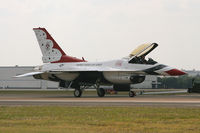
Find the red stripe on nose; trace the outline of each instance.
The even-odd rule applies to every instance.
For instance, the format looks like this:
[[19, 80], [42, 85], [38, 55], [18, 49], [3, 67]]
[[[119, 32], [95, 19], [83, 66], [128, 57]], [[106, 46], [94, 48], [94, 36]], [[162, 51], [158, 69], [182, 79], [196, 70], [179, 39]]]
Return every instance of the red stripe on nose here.
[[168, 71], [165, 72], [168, 74], [172, 76], [176, 76], [185, 75], [186, 73], [177, 69], [172, 69]]

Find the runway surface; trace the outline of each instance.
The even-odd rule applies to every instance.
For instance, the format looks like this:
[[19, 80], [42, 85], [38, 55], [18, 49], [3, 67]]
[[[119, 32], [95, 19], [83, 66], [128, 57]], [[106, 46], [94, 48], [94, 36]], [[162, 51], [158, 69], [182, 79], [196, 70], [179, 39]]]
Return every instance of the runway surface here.
[[84, 95], [80, 98], [74, 98], [72, 94], [71, 95], [63, 93], [38, 93], [40, 92], [34, 93], [26, 93], [22, 92], [12, 93], [4, 93], [0, 92], [0, 106], [35, 106], [33, 105], [42, 106], [49, 106], [53, 105], [58, 106], [160, 106], [181, 107], [200, 107], [200, 94], [189, 94], [167, 95], [141, 95], [131, 98], [127, 96], [129, 95], [106, 95], [106, 96], [102, 98], [98, 97], [94, 94]]

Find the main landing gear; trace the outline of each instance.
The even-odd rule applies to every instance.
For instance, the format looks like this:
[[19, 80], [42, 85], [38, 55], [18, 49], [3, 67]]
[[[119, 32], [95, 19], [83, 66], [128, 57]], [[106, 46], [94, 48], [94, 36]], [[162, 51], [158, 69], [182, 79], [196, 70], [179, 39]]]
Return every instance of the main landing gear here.
[[[82, 95], [83, 90], [79, 88], [75, 88], [74, 93], [74, 97], [81, 97]], [[100, 97], [104, 97], [105, 95], [105, 90], [102, 88], [97, 88], [97, 95]]]
[[[82, 95], [82, 91], [83, 93], [84, 88], [80, 89], [82, 88], [78, 87], [76, 89], [75, 87], [74, 93], [74, 97], [81, 97]], [[105, 90], [102, 88], [96, 87], [97, 91], [97, 95], [100, 97], [104, 97], [105, 95]], [[136, 92], [134, 91], [129, 91], [129, 97], [135, 97], [136, 96]]]
[[104, 97], [105, 95], [105, 90], [102, 88], [97, 88], [97, 95], [100, 97]]
[[81, 97], [82, 95], [82, 90], [79, 88], [75, 88], [74, 92], [74, 96], [77, 97]]
[[136, 95], [137, 94], [133, 91], [129, 91], [129, 97], [135, 97]]

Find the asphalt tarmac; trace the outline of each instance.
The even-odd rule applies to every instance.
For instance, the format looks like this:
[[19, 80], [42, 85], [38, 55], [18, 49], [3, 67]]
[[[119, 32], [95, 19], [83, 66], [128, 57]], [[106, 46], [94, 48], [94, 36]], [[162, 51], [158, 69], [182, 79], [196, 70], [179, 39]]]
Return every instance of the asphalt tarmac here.
[[192, 94], [184, 93], [186, 94], [158, 95], [160, 94], [154, 95], [139, 95], [135, 97], [128, 97], [128, 95], [123, 94], [111, 95], [107, 95], [103, 98], [97, 97], [94, 92], [94, 94], [88, 94], [90, 95], [85, 94], [80, 98], [74, 98], [72, 92], [69, 96], [69, 94], [61, 93], [39, 93], [41, 92], [33, 93], [16, 92], [8, 93], [1, 93], [0, 91], [0, 106], [49, 106], [53, 105], [56, 106], [152, 106], [173, 107], [199, 107], [200, 109], [200, 94]]

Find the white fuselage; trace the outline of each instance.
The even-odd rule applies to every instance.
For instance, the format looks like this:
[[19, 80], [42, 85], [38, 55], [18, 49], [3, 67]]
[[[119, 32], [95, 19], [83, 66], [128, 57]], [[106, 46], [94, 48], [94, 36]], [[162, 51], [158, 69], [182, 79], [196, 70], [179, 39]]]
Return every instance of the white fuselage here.
[[[139, 75], [147, 75], [144, 70], [152, 68], [157, 66], [161, 64], [159, 64], [157, 63], [153, 65], [147, 64], [136, 64], [128, 63], [128, 60], [126, 59], [121, 59], [119, 60], [115, 60], [103, 62], [89, 62], [61, 63], [54, 63], [44, 64], [41, 68], [40, 66], [40, 71], [47, 72], [49, 74], [53, 73], [59, 78], [66, 81], [72, 81], [76, 79], [79, 76], [80, 72], [102, 72], [105, 79], [110, 82], [112, 83], [123, 84], [130, 84], [131, 82], [130, 80], [130, 76], [134, 76], [134, 75], [138, 76]], [[163, 72], [168, 69], [172, 69], [170, 67], [166, 67], [162, 69], [155, 72], [159, 73], [158, 74], [166, 75], [168, 74]], [[43, 76], [44, 79], [47, 79], [47, 77]]]

